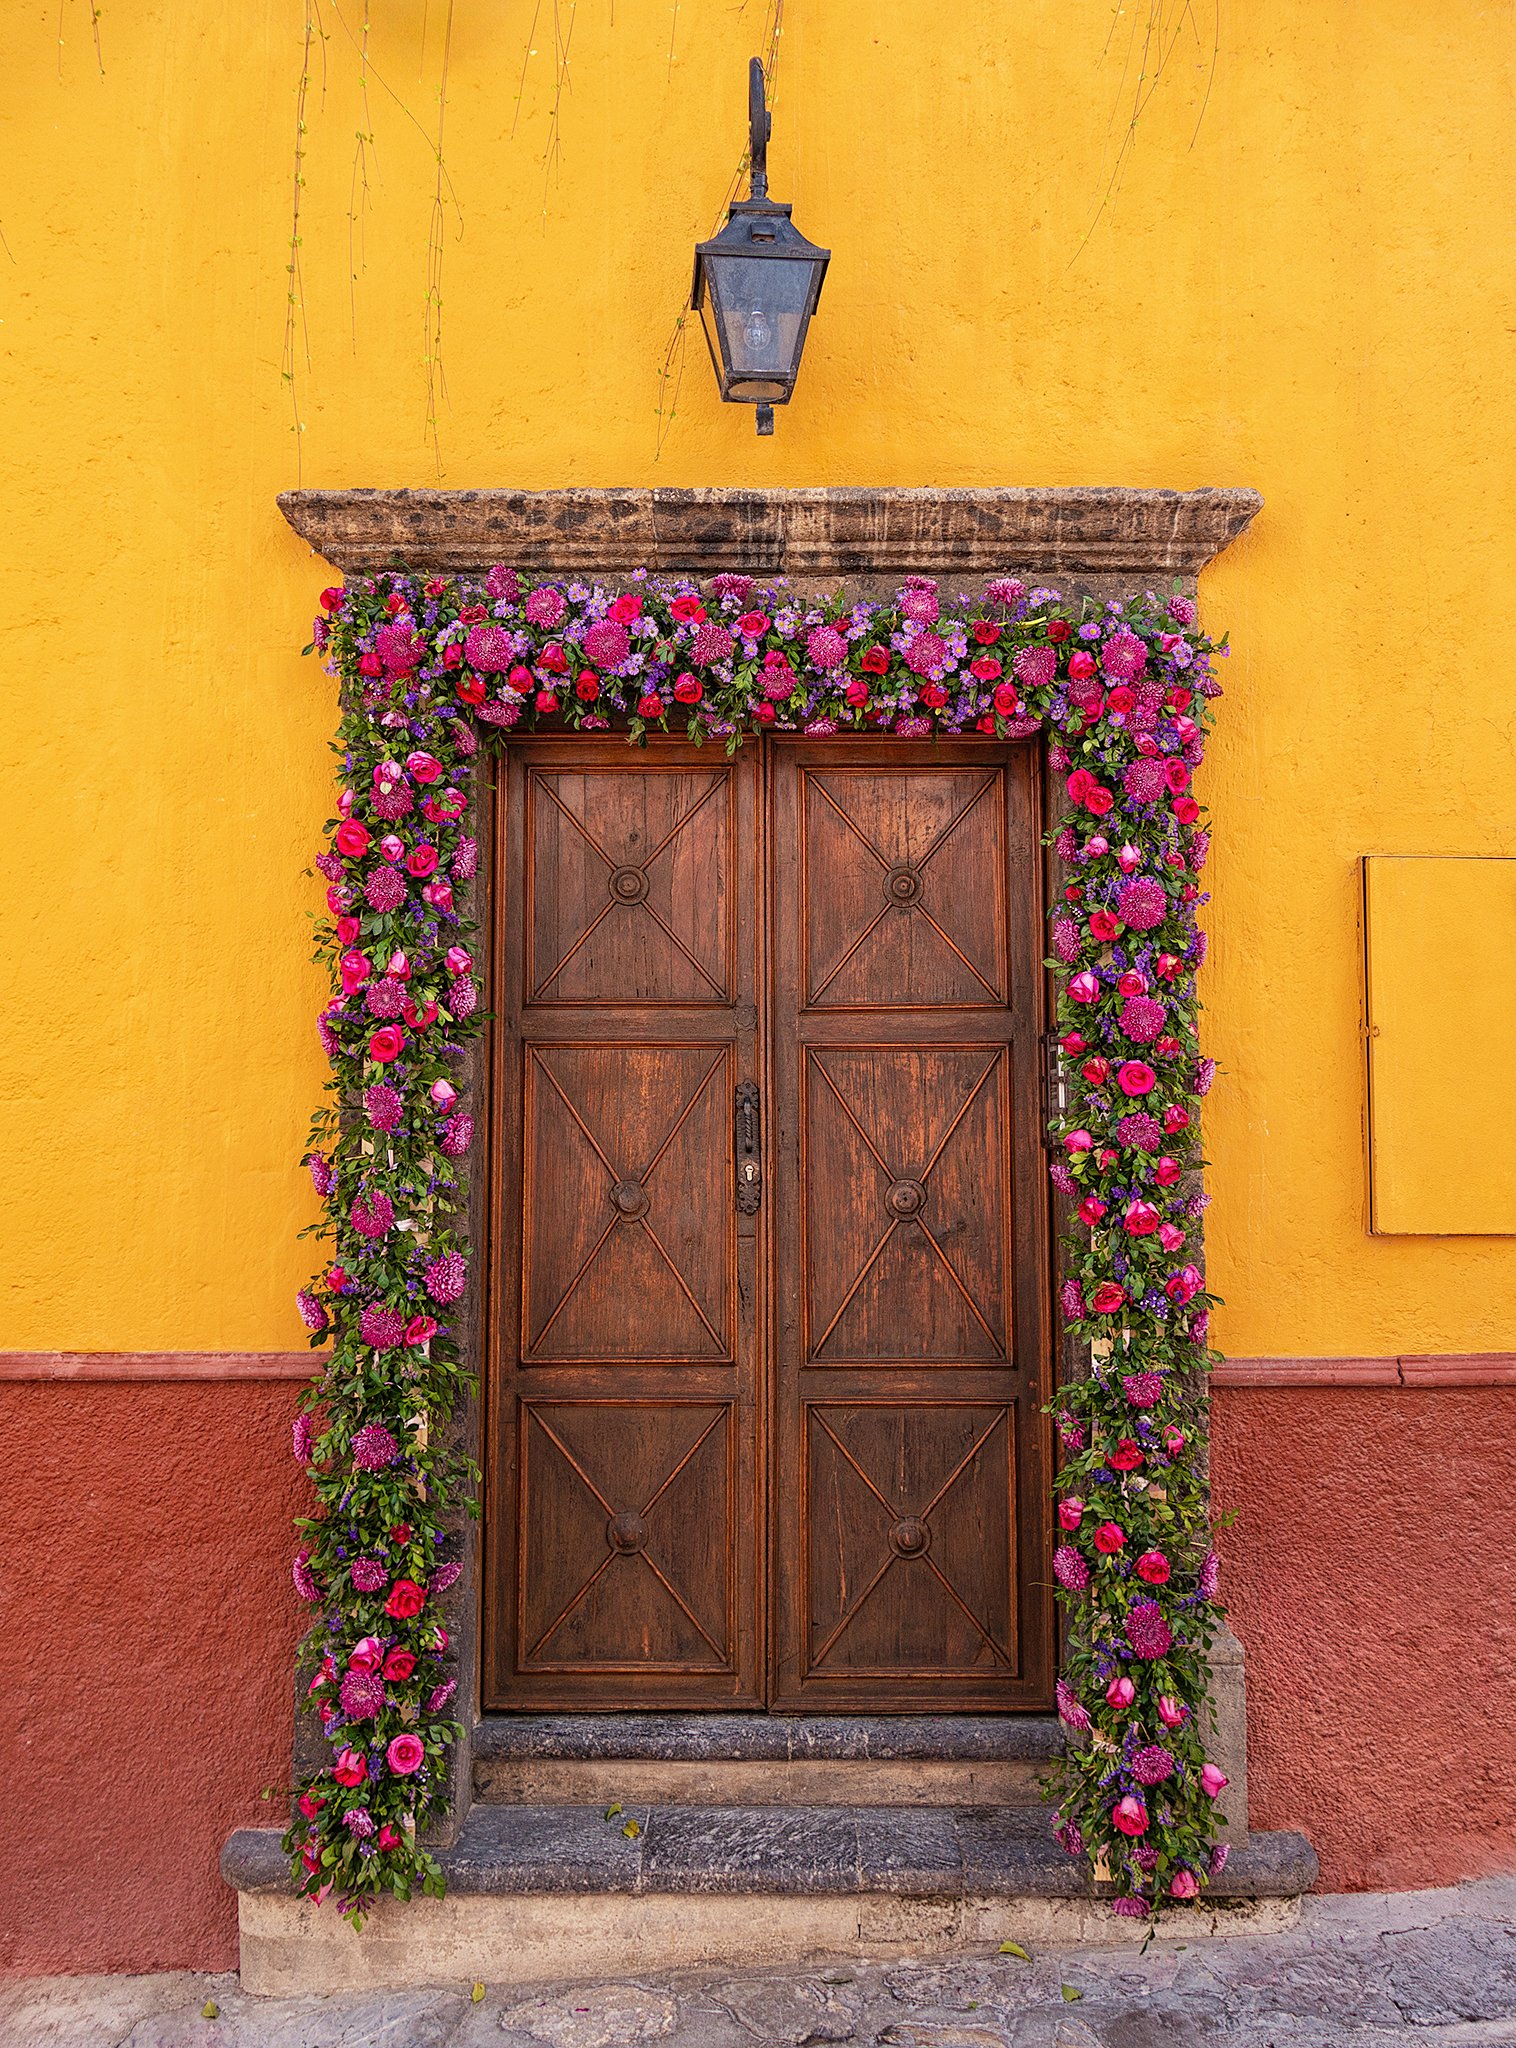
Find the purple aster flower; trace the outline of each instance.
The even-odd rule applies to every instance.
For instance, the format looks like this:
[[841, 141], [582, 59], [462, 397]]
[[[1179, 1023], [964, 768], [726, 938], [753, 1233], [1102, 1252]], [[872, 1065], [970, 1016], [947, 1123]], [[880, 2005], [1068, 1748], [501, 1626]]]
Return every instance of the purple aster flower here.
[[364, 1808], [348, 1809], [342, 1816], [344, 1826], [358, 1838], [365, 1840], [375, 1834], [375, 1824], [370, 1814]]
[[613, 669], [626, 660], [630, 651], [630, 638], [624, 626], [613, 620], [602, 620], [591, 625], [586, 632], [582, 644], [585, 657], [599, 669]]
[[1076, 1192], [1076, 1184], [1073, 1176], [1066, 1163], [1060, 1159], [1055, 1159], [1049, 1162], [1049, 1177], [1053, 1185], [1063, 1194], [1071, 1196]]
[[1065, 1448], [1070, 1451], [1079, 1451], [1085, 1449], [1086, 1437], [1083, 1424], [1068, 1410], [1061, 1410], [1058, 1419], [1058, 1433]]
[[1194, 1085], [1196, 1094], [1203, 1097], [1209, 1093], [1214, 1080], [1216, 1065], [1215, 1059], [1204, 1057], [1197, 1062]]

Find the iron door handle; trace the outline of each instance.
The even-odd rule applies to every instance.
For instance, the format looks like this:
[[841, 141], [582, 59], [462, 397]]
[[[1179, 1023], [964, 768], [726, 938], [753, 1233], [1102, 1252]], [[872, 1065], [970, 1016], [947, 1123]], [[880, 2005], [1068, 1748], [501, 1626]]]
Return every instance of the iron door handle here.
[[756, 1082], [744, 1081], [736, 1085], [734, 1105], [735, 1200], [738, 1213], [752, 1216], [758, 1212], [762, 1197], [761, 1131], [761, 1092]]

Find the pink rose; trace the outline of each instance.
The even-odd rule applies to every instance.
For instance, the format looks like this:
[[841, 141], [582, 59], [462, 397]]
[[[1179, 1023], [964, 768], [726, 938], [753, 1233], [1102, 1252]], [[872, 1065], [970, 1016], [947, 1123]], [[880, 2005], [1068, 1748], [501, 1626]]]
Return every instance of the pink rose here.
[[398, 1026], [386, 1025], [376, 1030], [371, 1036], [369, 1042], [370, 1057], [380, 1063], [388, 1063], [397, 1058], [403, 1049], [404, 1037]]
[[438, 863], [437, 850], [431, 845], [422, 841], [405, 858], [406, 869], [413, 877], [422, 878], [429, 876], [435, 871]]
[[1122, 1710], [1131, 1706], [1135, 1700], [1136, 1692], [1134, 1682], [1128, 1677], [1123, 1675], [1112, 1679], [1107, 1689], [1105, 1697], [1108, 1705], [1117, 1710]]
[[445, 960], [448, 975], [453, 978], [469, 973], [473, 964], [471, 954], [465, 947], [455, 946], [448, 949]]
[[353, 994], [367, 981], [372, 971], [371, 961], [359, 951], [347, 951], [341, 956], [339, 964], [343, 994]]
[[363, 1754], [351, 1748], [345, 1748], [340, 1752], [333, 1769], [333, 1776], [339, 1784], [351, 1788], [363, 1784], [367, 1777], [367, 1766]]
[[386, 1822], [381, 1826], [377, 1838], [377, 1847], [381, 1852], [396, 1849], [401, 1845], [402, 1838], [398, 1832], [390, 1823]]
[[1098, 1001], [1100, 993], [1100, 984], [1094, 973], [1088, 970], [1083, 970], [1070, 978], [1067, 989], [1070, 1000], [1080, 1004], [1090, 1004]]
[[1161, 1155], [1155, 1167], [1155, 1180], [1160, 1187], [1169, 1187], [1175, 1185], [1182, 1176], [1182, 1170], [1176, 1160], [1168, 1155]]
[[1113, 1555], [1124, 1547], [1126, 1540], [1124, 1531], [1117, 1524], [1108, 1521], [1100, 1525], [1095, 1532], [1094, 1539], [1095, 1548], [1103, 1555]]
[[441, 1109], [448, 1109], [457, 1100], [457, 1089], [443, 1078], [433, 1084], [429, 1092], [432, 1102]]
[[390, 1768], [395, 1774], [403, 1776], [411, 1775], [419, 1769], [425, 1758], [424, 1744], [417, 1735], [407, 1732], [394, 1737], [386, 1750], [386, 1758]]
[[1122, 1091], [1131, 1098], [1148, 1092], [1158, 1083], [1155, 1071], [1145, 1061], [1124, 1061], [1117, 1071], [1117, 1082]]
[[1083, 1501], [1076, 1497], [1068, 1497], [1059, 1502], [1057, 1513], [1060, 1526], [1066, 1530], [1075, 1530], [1080, 1526], [1085, 1509]]
[[1199, 1890], [1199, 1882], [1195, 1874], [1187, 1869], [1180, 1869], [1172, 1879], [1169, 1887], [1170, 1895], [1178, 1899], [1187, 1899], [1197, 1897]]
[[1213, 1799], [1230, 1783], [1225, 1774], [1214, 1764], [1207, 1762], [1200, 1771], [1200, 1781], [1203, 1791]]
[[1114, 1313], [1124, 1305], [1127, 1297], [1124, 1290], [1120, 1284], [1112, 1281], [1104, 1281], [1097, 1286], [1091, 1299], [1091, 1306], [1094, 1312], [1100, 1314]]
[[1169, 1562], [1162, 1552], [1155, 1550], [1145, 1552], [1137, 1559], [1135, 1568], [1137, 1576], [1147, 1584], [1160, 1585], [1167, 1583], [1171, 1575]]
[[1123, 1227], [1129, 1235], [1138, 1236], [1151, 1234], [1159, 1225], [1159, 1213], [1155, 1206], [1141, 1199], [1134, 1199], [1128, 1205], [1123, 1216]]
[[360, 822], [348, 819], [339, 826], [335, 835], [334, 843], [338, 852], [348, 858], [357, 858], [367, 850], [371, 839], [368, 829]]
[[1170, 1253], [1177, 1252], [1185, 1242], [1185, 1233], [1170, 1223], [1165, 1223], [1159, 1228], [1158, 1235], [1160, 1244], [1165, 1251]]
[[1133, 1837], [1139, 1836], [1147, 1830], [1148, 1816], [1144, 1803], [1134, 1795], [1128, 1794], [1116, 1804], [1112, 1811], [1112, 1819], [1115, 1826], [1120, 1832]]
[[384, 1662], [384, 1647], [377, 1637], [367, 1636], [355, 1645], [348, 1659], [349, 1669], [364, 1672], [370, 1672], [380, 1669]]
[[1162, 1694], [1157, 1701], [1157, 1710], [1160, 1718], [1166, 1727], [1177, 1728], [1183, 1726], [1189, 1715], [1188, 1707], [1171, 1696]]
[[424, 784], [431, 784], [441, 779], [444, 771], [442, 765], [434, 756], [424, 751], [415, 751], [408, 755], [405, 764], [407, 772], [417, 781]]

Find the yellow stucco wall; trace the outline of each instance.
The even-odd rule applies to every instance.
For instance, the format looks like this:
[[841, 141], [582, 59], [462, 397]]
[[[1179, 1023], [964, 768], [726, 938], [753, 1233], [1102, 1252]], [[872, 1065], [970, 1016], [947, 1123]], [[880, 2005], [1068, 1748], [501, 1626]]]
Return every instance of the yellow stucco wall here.
[[[1512, 22], [1508, 10], [1461, 0], [1222, 0], [1214, 85], [1192, 147], [1211, 51], [1181, 37], [1110, 209], [1082, 250], [1130, 104], [1129, 32], [1149, 11], [1065, 0], [788, 0], [777, 91], [773, 183], [835, 259], [796, 401], [769, 442], [715, 399], [697, 341], [664, 455], [654, 464], [656, 363], [741, 144], [743, 62], [759, 38], [759, 0], [565, 0], [486, 6], [458, 0], [445, 152], [464, 222], [449, 214], [444, 278], [446, 483], [1254, 484], [1268, 509], [1202, 584], [1205, 610], [1237, 644], [1204, 794], [1217, 812], [1209, 1041], [1227, 1071], [1213, 1099], [1211, 1248], [1222, 1344], [1241, 1354], [1507, 1348], [1513, 1259], [1509, 1240], [1373, 1239], [1365, 1235], [1356, 858], [1365, 851], [1516, 853], [1507, 625], [1513, 578]], [[278, 1348], [301, 1341], [290, 1300], [309, 1263], [293, 1232], [312, 1212], [295, 1164], [321, 1080], [302, 873], [327, 806], [330, 687], [297, 653], [323, 575], [273, 509], [297, 469], [280, 361], [298, 0], [143, 1], [102, 15], [105, 78], [95, 75], [85, 0], [67, 0], [61, 74], [54, 7], [5, 0], [0, 277], [4, 821], [0, 1237], [9, 1292], [0, 1347]], [[379, 82], [370, 91], [377, 160], [352, 334], [347, 223], [360, 0], [324, 7], [326, 83], [310, 100], [303, 250], [311, 349], [303, 480], [324, 484], [432, 482], [421, 369], [430, 155]], [[382, 76], [425, 122], [434, 117], [444, 0], [378, 0], [372, 46]], [[555, 11], [571, 65], [549, 174]]]

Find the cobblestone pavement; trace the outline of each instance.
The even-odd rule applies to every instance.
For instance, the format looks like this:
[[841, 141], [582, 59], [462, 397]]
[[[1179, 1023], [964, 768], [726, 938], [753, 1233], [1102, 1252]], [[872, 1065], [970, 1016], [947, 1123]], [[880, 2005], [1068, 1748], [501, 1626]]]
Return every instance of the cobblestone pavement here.
[[862, 2048], [1497, 2048], [1516, 2048], [1516, 1876], [1421, 1893], [1334, 1896], [1306, 1900], [1300, 1927], [1285, 1936], [1155, 1941], [1144, 1955], [1130, 1945], [1016, 1954], [981, 1954], [752, 1972], [689, 1972], [570, 1987], [452, 1989], [268, 2001], [244, 1996], [234, 1975], [169, 1974], [36, 1980], [0, 1988], [0, 2048], [642, 2048], [811, 2048], [851, 2042]]

